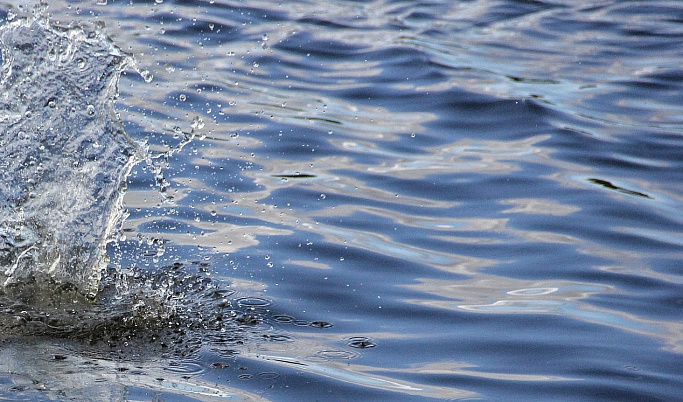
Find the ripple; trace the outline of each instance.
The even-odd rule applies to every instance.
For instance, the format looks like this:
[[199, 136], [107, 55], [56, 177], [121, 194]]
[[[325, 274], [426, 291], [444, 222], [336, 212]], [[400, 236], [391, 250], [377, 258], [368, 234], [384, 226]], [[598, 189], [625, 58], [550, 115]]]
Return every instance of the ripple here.
[[168, 367], [165, 368], [165, 370], [171, 372], [181, 374], [185, 374], [194, 375], [201, 374], [204, 370], [200, 364], [186, 361], [180, 362], [170, 362]]
[[290, 324], [294, 322], [295, 320], [295, 318], [291, 316], [285, 315], [275, 315], [274, 317], [273, 315], [273, 320], [279, 323], [284, 324]]
[[245, 297], [236, 299], [237, 304], [241, 307], [260, 308], [268, 307], [272, 305], [272, 301], [268, 300], [264, 298], [256, 297]]
[[[347, 360], [359, 358], [360, 354], [356, 352], [343, 350], [323, 350], [316, 352], [315, 356], [321, 358], [325, 360]], [[348, 340], [349, 343], [353, 342], [357, 342], [359, 340]], [[351, 347], [357, 347], [356, 345]], [[365, 340], [366, 342], [369, 340]]]
[[370, 338], [359, 336], [347, 338], [346, 342], [347, 346], [354, 348], [363, 349], [373, 348], [378, 345]]
[[257, 376], [258, 378], [266, 380], [272, 380], [276, 379], [280, 377], [280, 374], [275, 372], [261, 372], [257, 374]]

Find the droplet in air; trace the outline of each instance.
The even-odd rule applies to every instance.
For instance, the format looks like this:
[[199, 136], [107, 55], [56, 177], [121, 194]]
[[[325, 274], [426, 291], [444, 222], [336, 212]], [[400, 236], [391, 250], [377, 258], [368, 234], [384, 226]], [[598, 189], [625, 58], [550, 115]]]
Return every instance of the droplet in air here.
[[148, 83], [152, 81], [153, 79], [153, 74], [147, 70], [144, 70], [139, 72], [144, 81]]
[[204, 123], [202, 119], [198, 116], [195, 116], [193, 119], [191, 126], [193, 130], [199, 130], [203, 128], [204, 127]]

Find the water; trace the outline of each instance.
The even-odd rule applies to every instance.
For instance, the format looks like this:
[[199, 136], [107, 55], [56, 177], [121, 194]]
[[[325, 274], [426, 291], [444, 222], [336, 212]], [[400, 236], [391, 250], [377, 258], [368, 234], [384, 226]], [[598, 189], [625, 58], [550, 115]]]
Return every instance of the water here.
[[[36, 52], [17, 47], [16, 81], [42, 71], [41, 86], [9, 87], [23, 96], [2, 97], [2, 182], [1, 257], [6, 284], [0, 298], [0, 396], [12, 400], [156, 400], [295, 399], [680, 400], [682, 354], [683, 164], [680, 157], [683, 138], [682, 71], [683, 9], [677, 2], [598, 2], [589, 6], [560, 1], [345, 1], [317, 2], [159, 1], [111, 1], [54, 1], [46, 11], [35, 11], [33, 2], [0, 1], [4, 29], [37, 13], [63, 42], [84, 55], [71, 57], [61, 80], [53, 80]], [[67, 195], [78, 189], [103, 192], [101, 197], [62, 197], [60, 210], [48, 207], [42, 194]], [[26, 185], [33, 168], [9, 154], [50, 164], [49, 173]], [[54, 147], [43, 153], [35, 151], [46, 141], [40, 128], [51, 129]], [[8, 116], [24, 123], [21, 127], [7, 123]], [[68, 144], [101, 144], [93, 149]], [[75, 180], [85, 170], [91, 179]]]
[[121, 217], [119, 185], [127, 174], [135, 151], [135, 144], [108, 115], [113, 114], [111, 103], [115, 90], [115, 85], [126, 59], [105, 37], [89, 37], [81, 30], [56, 31], [45, 21], [18, 20], [6, 26], [2, 32], [4, 66], [2, 70], [0, 108], [2, 112], [0, 150], [3, 186], [0, 197], [3, 215], [0, 221], [0, 257], [6, 269], [2, 278], [5, 285], [28, 282], [38, 275], [46, 275], [59, 282], [76, 283], [84, 294], [96, 293], [100, 270], [99, 261], [104, 251], [101, 246]]

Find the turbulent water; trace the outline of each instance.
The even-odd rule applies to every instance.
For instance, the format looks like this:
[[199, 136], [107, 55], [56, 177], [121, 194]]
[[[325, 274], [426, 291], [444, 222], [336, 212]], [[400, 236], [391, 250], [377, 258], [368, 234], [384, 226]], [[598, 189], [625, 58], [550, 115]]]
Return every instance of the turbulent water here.
[[403, 400], [458, 399], [515, 400], [680, 400], [683, 341], [683, 158], [683, 8], [677, 2], [604, 0], [587, 5], [561, 0], [400, 1], [392, 0], [297, 2], [217, 0], [95, 1], [58, 0], [43, 4], [0, 0], [0, 181], [0, 400]]
[[0, 34], [3, 61], [0, 79], [0, 167], [0, 277], [5, 285], [20, 285], [46, 277], [62, 286], [72, 286], [88, 296], [96, 293], [100, 276], [105, 243], [122, 217], [121, 187], [130, 168], [137, 147], [114, 118], [112, 103], [116, 95], [119, 76], [129, 59], [99, 32], [86, 33], [81, 29], [56, 29], [43, 20], [17, 20], [2, 27]]

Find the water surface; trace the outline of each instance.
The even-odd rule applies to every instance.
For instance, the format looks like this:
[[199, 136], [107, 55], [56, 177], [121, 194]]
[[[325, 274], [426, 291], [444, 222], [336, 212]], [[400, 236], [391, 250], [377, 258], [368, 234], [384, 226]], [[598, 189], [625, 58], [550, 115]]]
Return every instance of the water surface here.
[[[126, 179], [121, 229], [105, 239], [108, 267], [100, 273], [95, 300], [80, 300], [76, 289], [53, 291], [38, 303], [21, 295], [3, 302], [5, 325], [0, 353], [0, 396], [15, 400], [153, 400], [296, 399], [673, 400], [680, 398], [682, 357], [683, 163], [680, 157], [683, 140], [683, 9], [677, 2], [602, 1], [589, 6], [566, 1], [225, 1], [57, 1], [41, 12], [53, 25], [108, 35], [119, 51], [134, 58], [121, 73], [115, 110], [124, 132], [97, 125], [103, 144], [144, 149]], [[0, 2], [4, 25], [33, 14], [33, 3]], [[30, 99], [12, 99], [13, 108], [31, 107]], [[117, 209], [90, 218], [115, 216]]]

